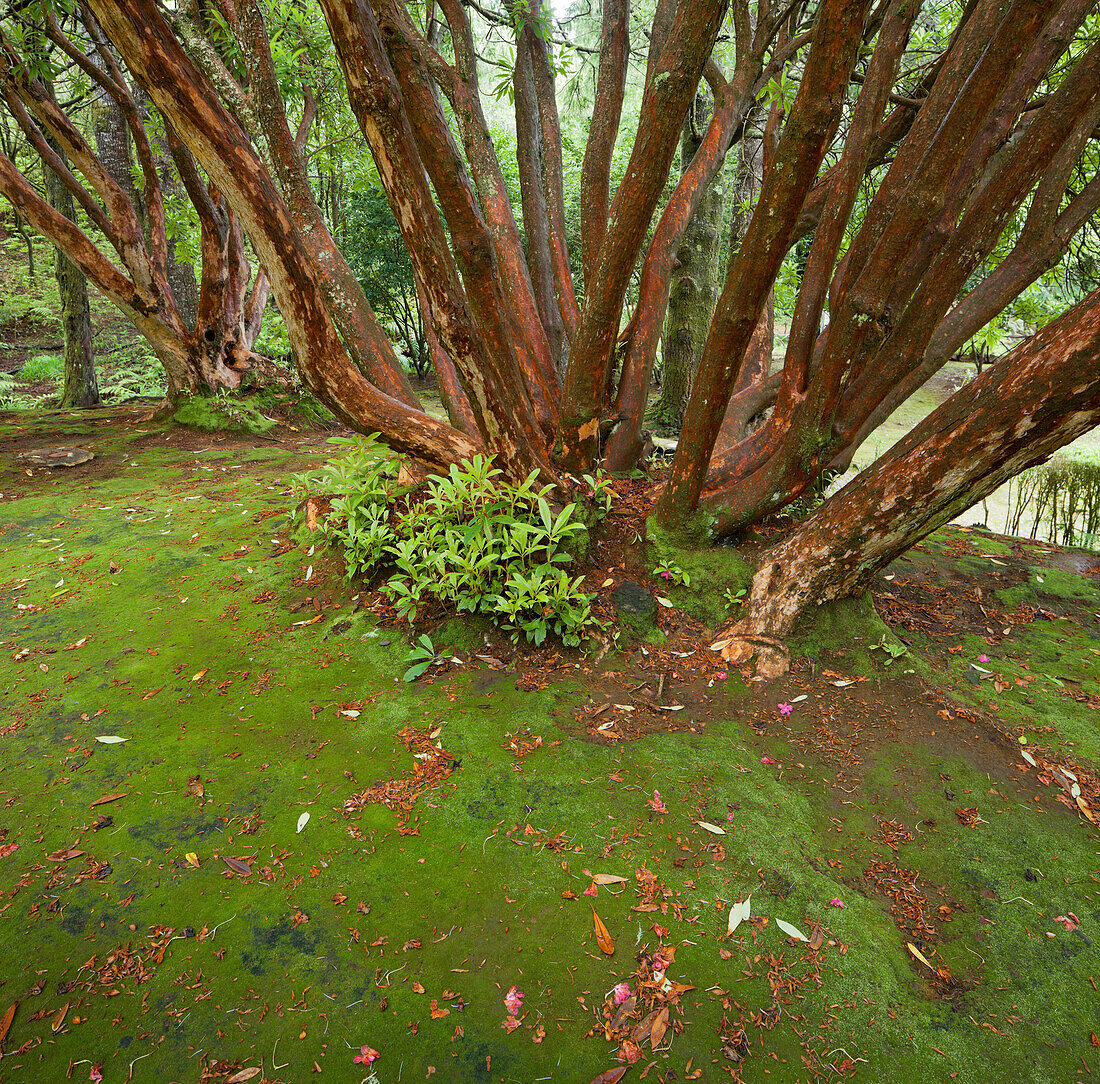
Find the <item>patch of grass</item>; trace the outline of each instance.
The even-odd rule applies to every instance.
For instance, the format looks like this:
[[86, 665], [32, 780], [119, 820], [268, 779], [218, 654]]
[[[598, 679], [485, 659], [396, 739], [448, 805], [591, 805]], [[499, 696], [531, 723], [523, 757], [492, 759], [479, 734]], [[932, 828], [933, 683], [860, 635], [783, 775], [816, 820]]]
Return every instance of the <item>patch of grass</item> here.
[[61, 380], [64, 375], [64, 356], [59, 354], [41, 354], [28, 359], [19, 370], [17, 376], [21, 382], [28, 383], [46, 380]]

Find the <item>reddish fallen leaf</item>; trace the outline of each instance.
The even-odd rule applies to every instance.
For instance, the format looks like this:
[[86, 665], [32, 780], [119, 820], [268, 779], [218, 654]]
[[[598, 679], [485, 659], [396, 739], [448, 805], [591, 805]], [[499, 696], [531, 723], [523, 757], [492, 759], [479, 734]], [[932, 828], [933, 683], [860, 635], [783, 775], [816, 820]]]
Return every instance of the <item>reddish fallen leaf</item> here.
[[600, 1074], [590, 1082], [592, 1084], [617, 1084], [628, 1071], [628, 1067], [624, 1066], [620, 1066], [608, 1070]]
[[615, 949], [615, 945], [614, 941], [606, 927], [594, 910], [593, 911], [594, 925], [597, 941], [601, 950], [609, 956], [614, 954]]
[[418, 994], [424, 994], [425, 990], [424, 986], [420, 983], [418, 981], [414, 980], [411, 985], [414, 992]]
[[205, 794], [203, 781], [201, 775], [196, 775], [188, 778], [188, 792], [194, 796], [203, 797]]
[[251, 867], [248, 863], [232, 857], [225, 856], [221, 856], [224, 863], [233, 871], [244, 877], [250, 876], [252, 872]]
[[19, 848], [20, 844], [13, 842], [0, 846], [0, 858], [5, 858], [9, 856]]
[[75, 847], [61, 849], [46, 856], [48, 861], [57, 862], [64, 862], [83, 855], [84, 851]]
[[446, 1008], [440, 1008], [438, 1005], [437, 999], [432, 999], [430, 1005], [430, 1014], [432, 1019], [439, 1019], [449, 1014], [450, 1010]]
[[17, 1008], [17, 1003], [13, 1003], [8, 1009], [0, 1020], [0, 1045], [2, 1045], [11, 1027]]
[[667, 1006], [663, 1006], [658, 1013], [653, 1023], [650, 1035], [650, 1043], [651, 1049], [656, 1049], [662, 1041], [668, 1028], [669, 1022], [669, 1011]]
[[141, 700], [146, 700], [150, 699], [158, 694], [165, 686], [162, 685], [148, 692], [142, 696]]
[[94, 807], [116, 801], [127, 796], [125, 793], [116, 793], [101, 797], [90, 803], [90, 807]]
[[254, 1078], [260, 1074], [262, 1070], [258, 1067], [248, 1067], [237, 1072], [226, 1080], [224, 1084], [241, 1084]]

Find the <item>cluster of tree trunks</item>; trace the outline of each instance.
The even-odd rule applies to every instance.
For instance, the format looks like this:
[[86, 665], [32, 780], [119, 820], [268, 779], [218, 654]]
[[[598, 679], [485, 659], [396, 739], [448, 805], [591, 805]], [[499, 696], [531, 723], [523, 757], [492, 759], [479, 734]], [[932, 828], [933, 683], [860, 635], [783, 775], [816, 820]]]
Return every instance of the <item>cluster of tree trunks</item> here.
[[[49, 45], [59, 58], [74, 65], [96, 90], [94, 146], [56, 98], [51, 80], [35, 71], [6, 35], [0, 37], [0, 89], [7, 111], [41, 161], [48, 191], [44, 197], [7, 154], [0, 154], [0, 190], [24, 220], [50, 239], [58, 250], [67, 350], [81, 351], [88, 360], [68, 368], [77, 378], [72, 393], [67, 385], [62, 402], [83, 405], [96, 393], [87, 340], [91, 331], [82, 313], [88, 301], [70, 300], [87, 280], [133, 322], [164, 367], [171, 394], [237, 387], [257, 359], [252, 350], [270, 292], [264, 272], [251, 273], [244, 236], [235, 212], [208, 181], [169, 124], [165, 124], [167, 148], [149, 133], [143, 95], [132, 90], [119, 59], [89, 12], [85, 19], [86, 39], [80, 43], [63, 30], [49, 11], [35, 44]], [[164, 196], [166, 185], [180, 186], [194, 206], [201, 226], [202, 270], [197, 291], [191, 267], [177, 259], [167, 231]], [[134, 183], [131, 164], [135, 159], [143, 180], [140, 190]], [[89, 226], [78, 225], [78, 208]]]
[[[306, 382], [346, 422], [437, 468], [483, 450], [513, 479], [535, 471], [568, 491], [582, 471], [633, 466], [641, 449], [646, 400], [680, 246], [752, 113], [771, 95], [756, 205], [731, 252], [686, 403], [681, 440], [654, 514], [666, 530], [705, 518], [717, 534], [737, 532], [813, 488], [846, 463], [867, 432], [1061, 255], [1100, 202], [1096, 177], [1067, 194], [1100, 120], [1100, 46], [1078, 39], [1092, 0], [969, 0], [947, 44], [907, 96], [896, 91], [920, 0], [821, 0], [817, 3], [657, 0], [636, 134], [619, 185], [609, 184], [629, 60], [627, 0], [604, 0], [596, 97], [581, 178], [581, 295], [571, 277], [550, 19], [538, 6], [506, 3], [497, 17], [516, 37], [514, 88], [524, 244], [482, 105], [474, 27], [464, 0], [438, 0], [422, 30], [402, 0], [320, 0], [349, 99], [410, 254], [428, 339], [452, 425], [421, 410], [390, 343], [329, 231], [306, 172], [302, 144], [315, 112], [308, 69], [292, 108], [283, 98], [264, 11], [254, 0], [187, 0], [170, 23], [153, 0], [88, 0], [83, 16], [95, 62], [50, 20], [44, 32], [124, 113], [143, 178], [142, 212], [7, 43], [0, 68], [8, 109], [115, 251], [123, 273], [0, 156], [0, 190], [144, 330], [177, 382], [230, 382], [245, 364], [258, 299], [271, 284]], [[890, 520], [890, 497], [861, 502], [834, 496], [789, 543], [827, 570], [785, 587], [793, 549], [767, 559], [746, 609], [746, 637], [781, 634], [791, 611], [854, 588], [847, 543], [823, 541], [838, 507], [850, 532]], [[1089, 302], [1017, 356], [1000, 361], [971, 395], [1014, 376], [980, 404], [990, 432], [1022, 433], [1037, 415], [1069, 410], [1083, 392], [1051, 375], [1080, 357]], [[119, 61], [161, 116], [171, 157], [203, 224], [203, 269], [195, 330], [190, 332], [169, 284], [158, 159]], [[889, 456], [858, 487], [900, 493], [923, 456], [929, 521], [967, 498], [948, 479], [945, 430], [926, 425], [915, 431], [913, 457]], [[772, 372], [770, 304], [777, 274], [793, 244], [813, 235], [782, 366]], [[973, 496], [1003, 462], [1024, 462], [1030, 453], [979, 440], [956, 449]], [[714, 103], [658, 220], [652, 222], [702, 82]], [[802, 59], [796, 100], [784, 111], [774, 89], [793, 58]], [[735, 66], [723, 73], [713, 50], [729, 18]], [[242, 230], [264, 270], [246, 296]], [[1029, 439], [1047, 450], [1075, 429], [1051, 424]], [[1016, 219], [1024, 222], [1006, 259], [990, 258]], [[920, 531], [898, 511], [890, 539]], [[49, 149], [44, 133], [56, 140], [88, 187]], [[222, 24], [238, 43], [231, 65], [222, 54]], [[624, 311], [632, 277], [641, 268], [635, 310]], [[861, 190], [874, 193], [855, 215]]]

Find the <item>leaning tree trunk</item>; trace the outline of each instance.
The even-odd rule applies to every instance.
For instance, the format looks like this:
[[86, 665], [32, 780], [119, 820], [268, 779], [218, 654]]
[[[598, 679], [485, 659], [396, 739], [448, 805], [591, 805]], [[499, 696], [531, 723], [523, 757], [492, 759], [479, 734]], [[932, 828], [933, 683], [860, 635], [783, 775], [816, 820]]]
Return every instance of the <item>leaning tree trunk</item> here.
[[1095, 363], [1100, 346], [1100, 289], [1019, 346], [936, 409], [877, 462], [819, 508], [789, 536], [766, 553], [754, 577], [742, 618], [715, 646], [736, 664], [758, 655], [758, 672], [771, 677], [786, 670], [786, 652], [780, 642], [806, 607], [864, 592], [877, 572], [936, 529], [955, 518], [1020, 472], [1049, 458], [1054, 452], [1100, 423], [1100, 370]]
[[[724, 206], [725, 187], [722, 172], [716, 171], [700, 197], [696, 210], [682, 236], [677, 251], [677, 262], [672, 271], [668, 306], [663, 336], [661, 395], [655, 410], [659, 424], [679, 428], [694, 371], [713, 316], [716, 298], [719, 238]], [[685, 121], [681, 143], [681, 177], [686, 173], [703, 140], [703, 133], [712, 106], [706, 96], [698, 94], [691, 112]]]

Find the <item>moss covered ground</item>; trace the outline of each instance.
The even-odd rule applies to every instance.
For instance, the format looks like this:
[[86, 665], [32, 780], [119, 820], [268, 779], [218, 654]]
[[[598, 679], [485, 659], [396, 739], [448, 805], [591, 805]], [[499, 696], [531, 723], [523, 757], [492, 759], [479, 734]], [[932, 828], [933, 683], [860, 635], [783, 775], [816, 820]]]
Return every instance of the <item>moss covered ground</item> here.
[[[627, 705], [656, 649], [642, 645], [600, 661], [572, 655], [535, 681], [525, 660], [456, 644], [464, 663], [430, 682], [401, 683], [408, 636], [361, 608], [334, 555], [289, 533], [289, 476], [319, 463], [324, 441], [285, 432], [265, 442], [92, 414], [0, 416], [0, 856], [0, 1030], [11, 1006], [0, 1079], [139, 1081], [322, 1080], [588, 1081], [619, 1063], [597, 1016], [617, 983], [638, 984], [639, 958], [675, 951], [666, 977], [684, 985], [659, 1050], [646, 1046], [623, 1080], [1070, 1081], [1098, 1072], [1100, 835], [1020, 758], [1016, 732], [1086, 773], [1097, 766], [1097, 580], [1050, 546], [1020, 554], [971, 533], [967, 545], [1004, 560], [1003, 586], [984, 582], [982, 624], [964, 592], [1000, 569], [941, 535], [882, 585], [888, 629], [865, 603], [828, 612], [800, 631], [791, 676], [771, 687], [676, 663], [670, 635], [665, 692], [685, 708], [639, 736], [582, 721], [594, 695]], [[717, 621], [714, 587], [742, 583], [743, 568], [694, 565], [692, 590], [672, 600]], [[29, 470], [18, 451], [70, 441], [98, 457], [70, 471]], [[751, 894], [752, 921], [727, 934], [730, 905]], [[1011, 683], [964, 677], [983, 653]], [[503, 1002], [512, 985], [525, 994], [516, 1027]], [[593, 908], [616, 944], [610, 956], [596, 942]], [[786, 936], [778, 919], [813, 937], [817, 948]], [[369, 1068], [352, 1060], [365, 1044], [381, 1054]], [[882, 636], [908, 648], [888, 666]], [[595, 887], [594, 874], [626, 878]]]

